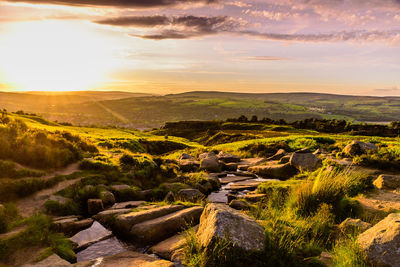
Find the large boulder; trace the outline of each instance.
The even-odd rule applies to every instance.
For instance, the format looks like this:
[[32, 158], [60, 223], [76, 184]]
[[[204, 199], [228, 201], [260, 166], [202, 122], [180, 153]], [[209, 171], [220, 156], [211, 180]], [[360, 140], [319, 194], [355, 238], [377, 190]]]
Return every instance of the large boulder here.
[[312, 171], [316, 169], [321, 166], [322, 162], [320, 158], [314, 154], [312, 153], [302, 153], [296, 152], [294, 153], [293, 153], [289, 161], [290, 164], [296, 168], [300, 170], [303, 170]]
[[297, 169], [290, 164], [291, 163], [288, 163], [284, 164], [269, 165], [261, 166], [257, 166], [251, 167], [247, 170], [261, 176], [274, 178], [283, 179], [287, 179], [297, 173]]
[[104, 208], [103, 203], [101, 199], [89, 199], [87, 200], [88, 214], [90, 215], [94, 215], [104, 210]]
[[399, 266], [400, 258], [400, 214], [396, 213], [391, 213], [386, 218], [379, 222], [374, 226], [359, 235], [357, 241], [360, 247], [365, 253], [370, 264], [374, 266]]
[[200, 168], [207, 171], [212, 172], [217, 172], [221, 169], [220, 168], [218, 157], [212, 152], [208, 153], [204, 153], [200, 155], [201, 160], [200, 161]]
[[136, 224], [131, 228], [130, 234], [135, 240], [139, 241], [143, 244], [153, 244], [165, 239], [181, 231], [188, 226], [192, 226], [198, 224], [201, 215], [204, 207], [198, 206], [193, 207], [189, 208], [178, 211], [155, 219], [142, 222], [143, 223]]
[[378, 188], [379, 189], [395, 189], [400, 187], [400, 176], [382, 174], [373, 182], [374, 186]]
[[230, 154], [224, 153], [222, 150], [217, 156], [219, 160], [223, 161], [225, 163], [235, 163], [240, 162], [240, 158], [238, 156]]
[[211, 203], [213, 204], [208, 204], [201, 215], [199, 229], [196, 235], [199, 243], [206, 249], [213, 249], [213, 247], [219, 240], [223, 240], [228, 236], [232, 242], [233, 247], [248, 251], [261, 251], [264, 246], [264, 229], [253, 219], [223, 204]]
[[197, 189], [181, 189], [177, 194], [177, 198], [184, 201], [196, 202], [205, 198], [205, 197], [206, 196]]
[[358, 141], [359, 140], [354, 140], [344, 148], [343, 152], [348, 155], [351, 156], [360, 155], [365, 153], [368, 151], [377, 151], [378, 149], [376, 145], [371, 143]]

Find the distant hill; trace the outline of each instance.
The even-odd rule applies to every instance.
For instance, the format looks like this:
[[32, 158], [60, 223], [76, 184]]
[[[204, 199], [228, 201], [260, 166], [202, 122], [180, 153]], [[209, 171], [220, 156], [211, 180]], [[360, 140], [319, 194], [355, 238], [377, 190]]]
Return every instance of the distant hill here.
[[115, 125], [130, 127], [141, 128], [157, 127], [168, 121], [191, 120], [223, 120], [244, 115], [250, 117], [254, 114], [260, 118], [266, 117], [291, 121], [309, 118], [345, 119], [351, 121], [374, 122], [388, 122], [400, 119], [400, 97], [382, 97], [360, 96], [308, 93], [265, 93], [261, 94], [208, 91], [198, 91], [160, 96], [119, 92], [101, 92], [87, 91], [49, 94], [44, 92], [26, 93], [0, 93], [0, 108], [4, 107], [12, 111], [21, 110], [39, 113], [49, 119], [78, 124]]

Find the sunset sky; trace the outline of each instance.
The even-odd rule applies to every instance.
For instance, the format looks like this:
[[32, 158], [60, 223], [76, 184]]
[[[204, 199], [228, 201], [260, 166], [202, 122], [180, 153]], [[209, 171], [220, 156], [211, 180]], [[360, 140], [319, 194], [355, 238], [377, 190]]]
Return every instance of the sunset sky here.
[[400, 0], [249, 0], [243, 1], [225, 0], [33, 0], [0, 1], [0, 91], [12, 91], [113, 90], [165, 94], [196, 90], [209, 90], [247, 92], [322, 92], [342, 94], [379, 95], [400, 95]]

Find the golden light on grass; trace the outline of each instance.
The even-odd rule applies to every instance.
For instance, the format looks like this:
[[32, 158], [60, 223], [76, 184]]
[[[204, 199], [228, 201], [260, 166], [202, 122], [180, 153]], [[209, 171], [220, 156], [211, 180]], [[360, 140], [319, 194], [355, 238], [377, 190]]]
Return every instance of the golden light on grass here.
[[0, 43], [0, 73], [3, 77], [3, 81], [17, 90], [50, 91], [86, 90], [93, 89], [98, 86], [105, 80], [107, 75], [113, 68], [115, 64], [112, 55], [112, 45], [109, 40], [92, 29], [87, 25], [82, 27], [82, 23], [67, 21], [32, 21], [13, 23], [8, 27], [6, 33], [2, 34], [2, 39]]

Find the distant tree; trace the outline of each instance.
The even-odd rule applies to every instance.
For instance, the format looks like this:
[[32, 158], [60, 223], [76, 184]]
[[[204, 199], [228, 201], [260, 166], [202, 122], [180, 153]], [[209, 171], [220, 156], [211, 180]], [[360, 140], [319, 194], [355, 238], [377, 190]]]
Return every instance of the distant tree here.
[[258, 122], [258, 117], [255, 115], [252, 116], [250, 121], [253, 122]]
[[238, 118], [238, 122], [248, 122], [248, 118], [244, 115], [242, 115]]

